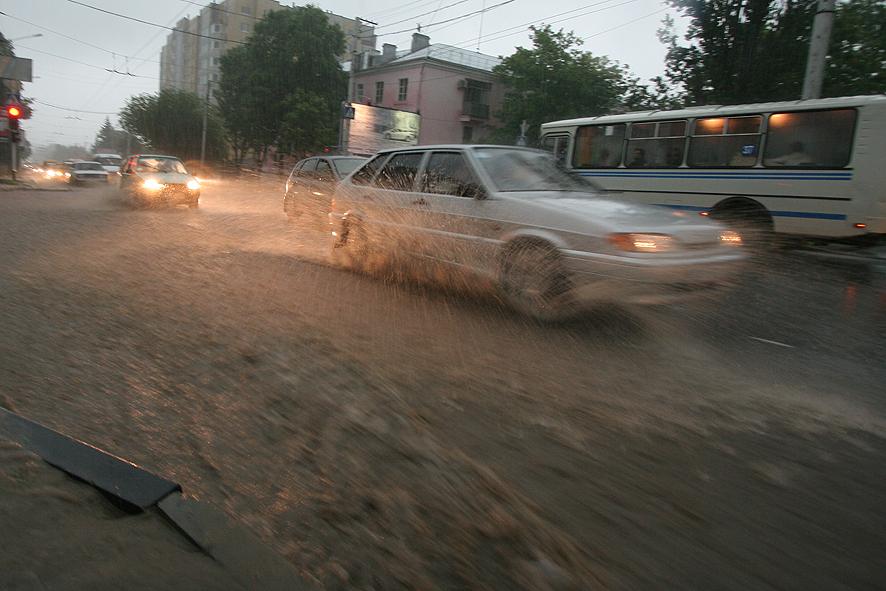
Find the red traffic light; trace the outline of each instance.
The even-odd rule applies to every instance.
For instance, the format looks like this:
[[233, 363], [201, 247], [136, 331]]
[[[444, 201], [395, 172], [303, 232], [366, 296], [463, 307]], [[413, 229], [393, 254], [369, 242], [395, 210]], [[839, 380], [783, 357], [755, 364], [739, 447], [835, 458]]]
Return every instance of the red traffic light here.
[[8, 105], [6, 109], [7, 117], [11, 119], [17, 119], [21, 118], [22, 114], [22, 108], [17, 105]]

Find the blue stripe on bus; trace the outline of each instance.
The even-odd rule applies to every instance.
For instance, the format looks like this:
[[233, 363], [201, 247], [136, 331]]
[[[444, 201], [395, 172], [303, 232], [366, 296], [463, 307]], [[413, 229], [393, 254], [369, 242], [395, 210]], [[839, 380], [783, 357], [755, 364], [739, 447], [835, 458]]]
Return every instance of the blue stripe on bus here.
[[[847, 220], [846, 214], [837, 214], [813, 212], [787, 211], [768, 211], [773, 217], [789, 217], [813, 219], [836, 220]], [[673, 209], [688, 211], [708, 211], [712, 208], [698, 206], [674, 204], [653, 204], [658, 206], [667, 207]]]
[[624, 171], [610, 172], [579, 172], [581, 176], [596, 177], [648, 178], [673, 179], [706, 179], [729, 180], [733, 179], [748, 180], [817, 180], [848, 181], [852, 180], [852, 173], [823, 173], [819, 174], [811, 173], [773, 173], [769, 172], [756, 174], [747, 172], [737, 173], [718, 172], [714, 173], [696, 172], [630, 172]]

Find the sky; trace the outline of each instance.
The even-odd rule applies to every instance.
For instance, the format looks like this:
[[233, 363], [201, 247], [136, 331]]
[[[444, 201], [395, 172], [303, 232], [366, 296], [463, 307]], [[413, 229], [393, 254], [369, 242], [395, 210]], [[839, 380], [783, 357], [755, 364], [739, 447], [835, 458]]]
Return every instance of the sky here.
[[[21, 125], [34, 148], [55, 143], [90, 146], [106, 116], [116, 125], [116, 114], [130, 96], [158, 91], [160, 50], [171, 31], [99, 12], [67, 0], [0, 0], [0, 32], [14, 41], [16, 55], [33, 59], [34, 81], [25, 85], [24, 95], [36, 100], [34, 117]], [[536, 0], [512, 0], [502, 6], [458, 20], [448, 20], [500, 4], [505, 0], [315, 0], [314, 5], [343, 16], [365, 18], [378, 23], [378, 50], [385, 42], [408, 48], [412, 31], [403, 31], [420, 23], [433, 42], [478, 49], [487, 54], [507, 56], [518, 46], [531, 47], [528, 25], [546, 23], [571, 31], [585, 40], [583, 49], [630, 66], [633, 72], [644, 80], [662, 73], [665, 49], [655, 34], [666, 14], [677, 16], [664, 0], [559, 0], [547, 3]], [[181, 17], [197, 15], [204, 0], [77, 0], [87, 4], [165, 26], [173, 26]], [[43, 36], [20, 39], [40, 32]]]

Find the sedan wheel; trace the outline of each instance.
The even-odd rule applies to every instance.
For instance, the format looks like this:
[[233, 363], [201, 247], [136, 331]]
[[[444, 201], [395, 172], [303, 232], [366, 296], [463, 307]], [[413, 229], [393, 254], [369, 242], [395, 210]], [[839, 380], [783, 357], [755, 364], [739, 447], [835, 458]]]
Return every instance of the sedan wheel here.
[[567, 296], [569, 282], [554, 248], [531, 244], [524, 244], [513, 247], [505, 256], [501, 268], [500, 287], [508, 303], [520, 312], [542, 321], [553, 321], [566, 318], [571, 312]]

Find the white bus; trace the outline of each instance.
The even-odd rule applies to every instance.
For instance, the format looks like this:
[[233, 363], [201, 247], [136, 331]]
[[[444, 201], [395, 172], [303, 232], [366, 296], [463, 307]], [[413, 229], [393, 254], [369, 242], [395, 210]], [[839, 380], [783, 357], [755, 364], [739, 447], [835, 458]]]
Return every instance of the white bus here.
[[879, 95], [743, 105], [695, 107], [672, 111], [651, 111], [559, 121], [541, 125], [541, 147], [553, 152], [567, 167], [624, 198], [712, 216], [741, 229], [833, 239], [881, 239], [886, 232], [886, 95]]

